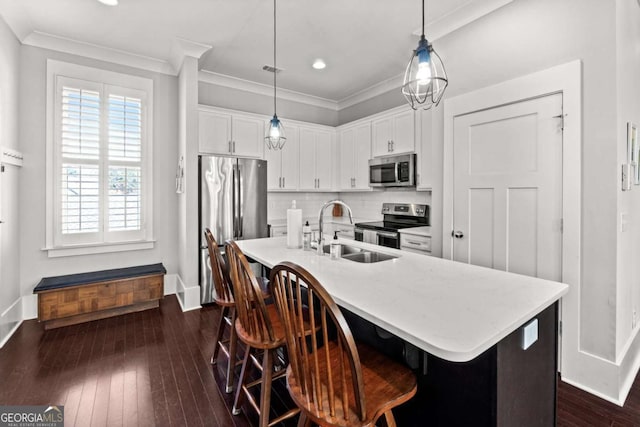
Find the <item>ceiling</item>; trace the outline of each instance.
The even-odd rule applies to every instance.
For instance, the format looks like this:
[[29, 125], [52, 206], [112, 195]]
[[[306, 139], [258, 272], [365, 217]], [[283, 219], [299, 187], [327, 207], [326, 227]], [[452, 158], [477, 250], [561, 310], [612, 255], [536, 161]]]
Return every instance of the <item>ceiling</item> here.
[[[90, 48], [105, 48], [169, 64], [177, 38], [212, 46], [199, 61], [202, 70], [268, 85], [272, 83], [272, 74], [262, 70], [263, 65], [273, 65], [273, 1], [266, 0], [121, 0], [118, 6], [110, 7], [93, 0], [0, 0], [0, 14], [21, 41], [28, 45], [51, 35], [58, 40], [81, 42], [83, 52]], [[421, 4], [419, 0], [279, 0], [277, 5], [278, 23], [277, 66], [284, 70], [278, 74], [278, 87], [337, 102], [402, 74], [412, 51], [416, 47], [421, 20]], [[427, 38], [433, 40], [513, 0], [428, 0], [426, 5], [427, 17]], [[310, 66], [315, 58], [323, 58], [328, 66], [323, 70], [315, 70]]]

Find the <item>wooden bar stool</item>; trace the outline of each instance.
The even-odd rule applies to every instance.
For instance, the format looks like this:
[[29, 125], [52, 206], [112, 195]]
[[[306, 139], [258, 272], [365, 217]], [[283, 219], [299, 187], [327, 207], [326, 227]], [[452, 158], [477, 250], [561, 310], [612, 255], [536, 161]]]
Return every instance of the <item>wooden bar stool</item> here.
[[[276, 350], [285, 346], [284, 331], [274, 304], [267, 305], [258, 281], [252, 271], [246, 258], [234, 241], [227, 241], [225, 248], [236, 305], [236, 313], [235, 328], [239, 339], [245, 344], [246, 348], [234, 401], [233, 410], [234, 415], [239, 414], [242, 401], [246, 396], [251, 406], [259, 413], [259, 426], [264, 427], [276, 424], [299, 413], [299, 409], [295, 408], [270, 421], [271, 384], [273, 380], [281, 377], [286, 373], [284, 369], [274, 375], [274, 362], [277, 356]], [[247, 384], [247, 376], [250, 363], [261, 370], [261, 379]], [[259, 406], [250, 392], [250, 388], [261, 385]], [[262, 350], [262, 363], [254, 354]]]
[[[396, 426], [392, 409], [413, 397], [417, 390], [416, 379], [411, 370], [363, 344], [355, 342], [348, 325], [340, 310], [330, 295], [310, 273], [298, 265], [284, 261], [272, 270], [270, 278], [271, 291], [285, 330], [286, 343], [290, 362], [286, 373], [287, 387], [292, 398], [301, 410], [299, 426], [314, 423], [324, 426], [372, 426], [384, 414], [387, 426]], [[318, 324], [322, 332], [303, 338], [299, 332], [305, 320], [309, 322], [313, 330]], [[307, 304], [308, 310], [302, 309]]]
[[[231, 289], [230, 280], [226, 264], [220, 251], [218, 245], [209, 228], [206, 228], [204, 232], [207, 243], [210, 263], [215, 291], [214, 302], [221, 307], [220, 319], [218, 325], [215, 344], [211, 360], [211, 364], [216, 364], [219, 351], [222, 350], [228, 361], [226, 372], [226, 377], [225, 392], [230, 393], [233, 389], [233, 381], [236, 362], [237, 337], [234, 325], [236, 316], [235, 313], [235, 301]], [[230, 326], [229, 335], [230, 337], [228, 341], [223, 341], [224, 333], [228, 324]]]

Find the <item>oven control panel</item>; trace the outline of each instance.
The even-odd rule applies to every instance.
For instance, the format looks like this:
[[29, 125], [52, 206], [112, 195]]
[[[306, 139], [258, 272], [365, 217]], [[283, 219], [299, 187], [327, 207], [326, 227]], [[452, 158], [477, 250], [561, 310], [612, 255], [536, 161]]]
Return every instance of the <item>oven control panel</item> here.
[[428, 217], [429, 211], [429, 206], [421, 204], [404, 204], [388, 203], [384, 203], [382, 209], [382, 214], [395, 215], [409, 216], [414, 217]]

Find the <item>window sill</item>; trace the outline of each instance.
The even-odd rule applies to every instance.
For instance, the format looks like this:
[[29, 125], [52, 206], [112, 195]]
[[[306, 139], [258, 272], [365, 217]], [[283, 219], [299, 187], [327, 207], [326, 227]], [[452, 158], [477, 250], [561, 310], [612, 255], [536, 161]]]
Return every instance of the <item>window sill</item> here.
[[48, 257], [51, 258], [97, 254], [105, 253], [131, 251], [150, 249], [154, 248], [155, 240], [145, 240], [141, 241], [137, 241], [117, 243], [112, 243], [89, 245], [78, 245], [62, 247], [45, 248], [41, 249], [48, 252]]

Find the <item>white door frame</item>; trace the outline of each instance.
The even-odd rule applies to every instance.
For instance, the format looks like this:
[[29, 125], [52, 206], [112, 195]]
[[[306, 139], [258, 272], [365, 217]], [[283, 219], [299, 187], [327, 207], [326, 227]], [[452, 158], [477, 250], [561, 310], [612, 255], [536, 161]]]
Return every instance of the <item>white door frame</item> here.
[[453, 125], [454, 117], [555, 93], [562, 93], [564, 121], [562, 160], [562, 200], [563, 225], [562, 248], [562, 281], [570, 285], [570, 290], [562, 299], [561, 312], [562, 326], [560, 367], [573, 358], [579, 351], [580, 280], [581, 210], [581, 177], [582, 65], [580, 59], [571, 62], [451, 98], [445, 100], [444, 111], [443, 196], [443, 258], [452, 259], [453, 247], [451, 235], [453, 228]]

